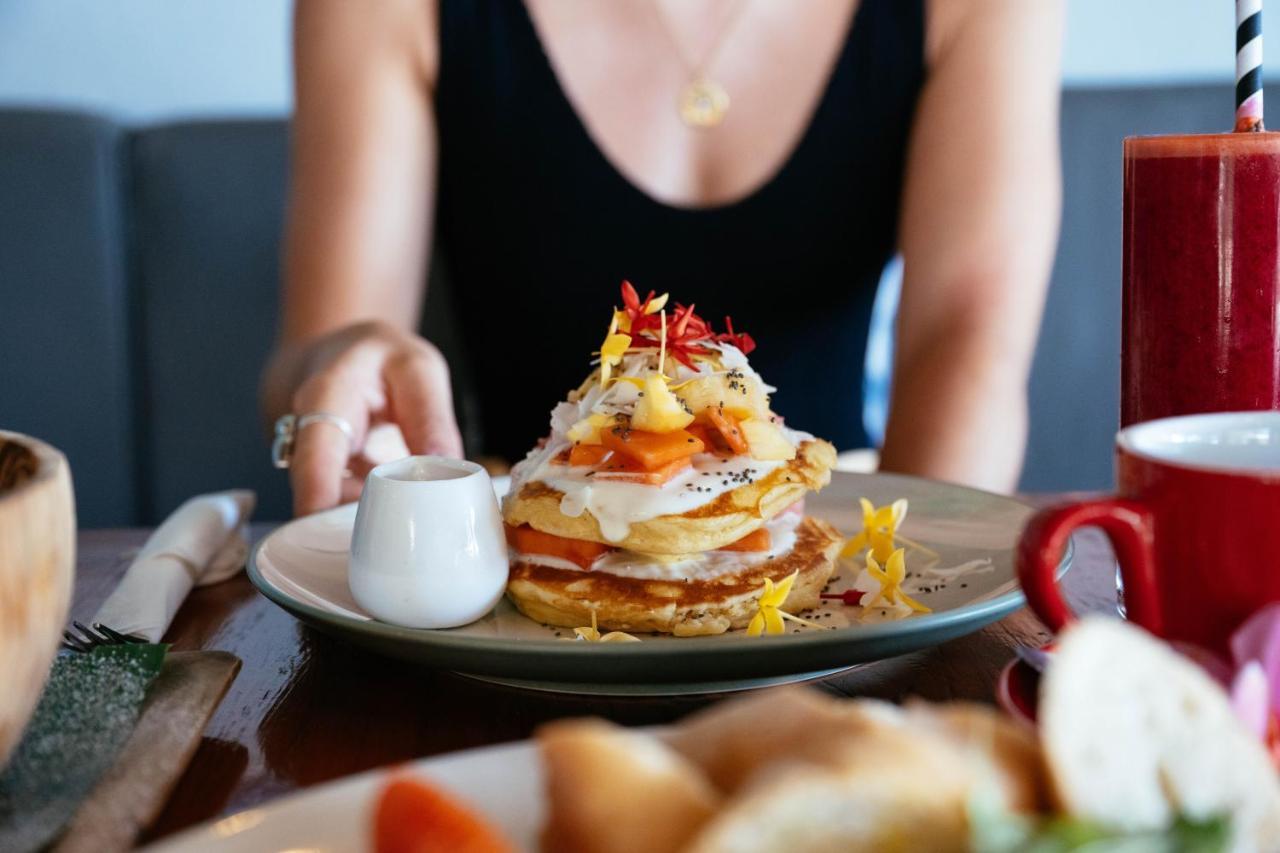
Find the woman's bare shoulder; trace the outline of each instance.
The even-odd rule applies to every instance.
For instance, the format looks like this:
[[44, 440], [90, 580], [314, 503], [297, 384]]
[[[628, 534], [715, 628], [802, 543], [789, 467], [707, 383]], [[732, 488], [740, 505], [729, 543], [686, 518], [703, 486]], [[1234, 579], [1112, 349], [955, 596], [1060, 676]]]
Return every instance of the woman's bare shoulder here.
[[406, 61], [429, 83], [434, 83], [438, 66], [438, 0], [297, 0], [295, 7], [295, 53], [324, 53], [325, 59], [356, 68], [391, 65]]
[[1065, 7], [1065, 0], [926, 0], [927, 33], [926, 38], [926, 57], [929, 65], [934, 67], [958, 39], [995, 37], [996, 33], [1005, 33], [1026, 28], [1060, 31]]

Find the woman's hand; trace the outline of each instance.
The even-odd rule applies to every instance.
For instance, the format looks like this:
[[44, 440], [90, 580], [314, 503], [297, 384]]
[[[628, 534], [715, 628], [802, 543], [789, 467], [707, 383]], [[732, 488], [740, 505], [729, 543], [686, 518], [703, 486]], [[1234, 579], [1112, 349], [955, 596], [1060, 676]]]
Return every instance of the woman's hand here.
[[454, 415], [448, 366], [442, 354], [426, 340], [384, 323], [372, 322], [345, 327], [312, 341], [299, 351], [278, 355], [275, 376], [283, 372], [296, 377], [289, 408], [296, 416], [325, 411], [348, 420], [354, 433], [350, 441], [340, 428], [325, 422], [311, 423], [297, 433], [289, 468], [296, 516], [329, 508], [358, 497], [366, 474], [373, 466], [410, 453], [460, 457], [464, 450]]

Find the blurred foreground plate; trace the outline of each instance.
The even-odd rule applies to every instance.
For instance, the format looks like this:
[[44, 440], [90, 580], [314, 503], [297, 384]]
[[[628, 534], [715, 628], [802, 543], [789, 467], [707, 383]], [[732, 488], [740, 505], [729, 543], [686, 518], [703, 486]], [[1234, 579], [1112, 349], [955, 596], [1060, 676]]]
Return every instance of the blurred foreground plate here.
[[[977, 490], [910, 477], [835, 472], [827, 489], [806, 499], [806, 513], [827, 520], [848, 536], [862, 529], [858, 499], [865, 496], [878, 506], [906, 497], [911, 505], [900, 534], [937, 552], [939, 567], [952, 567], [989, 558], [991, 569], [918, 595], [934, 612], [897, 621], [861, 624], [848, 618], [858, 610], [833, 601], [804, 615], [823, 614], [821, 622], [837, 626], [834, 630], [805, 630], [752, 639], [740, 631], [709, 637], [682, 638], [642, 635], [643, 642], [610, 644], [563, 641], [572, 630], [546, 627], [523, 616], [505, 600], [486, 618], [462, 628], [442, 630], [408, 629], [374, 621], [355, 603], [347, 584], [348, 551], [356, 507], [350, 505], [289, 522], [264, 539], [251, 556], [248, 569], [251, 580], [265, 596], [313, 627], [385, 655], [458, 671], [474, 677], [523, 688], [615, 695], [657, 695], [732, 691], [827, 676], [861, 663], [907, 653], [971, 633], [1019, 608], [1024, 602], [1014, 575], [1014, 547], [1032, 508], [1014, 499]], [[834, 592], [848, 588], [860, 566], [857, 561], [841, 560], [830, 587]], [[1070, 547], [1058, 572], [1065, 572], [1072, 561]], [[909, 570], [924, 558], [908, 553]]]
[[[373, 848], [372, 823], [375, 801], [388, 771], [375, 770], [318, 786], [280, 799], [269, 804], [238, 813], [167, 838], [146, 849], [145, 853], [258, 853], [265, 851], [323, 851], [327, 853], [365, 853]], [[540, 757], [532, 740], [518, 743], [470, 750], [399, 766], [396, 770], [433, 781], [459, 796], [503, 831], [519, 850], [538, 850], [538, 836], [545, 810]]]

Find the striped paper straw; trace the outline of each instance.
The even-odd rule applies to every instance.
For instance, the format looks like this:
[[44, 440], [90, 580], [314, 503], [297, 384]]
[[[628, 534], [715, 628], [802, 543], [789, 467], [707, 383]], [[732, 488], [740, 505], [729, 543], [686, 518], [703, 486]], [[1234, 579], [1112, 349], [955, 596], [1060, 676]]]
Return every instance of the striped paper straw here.
[[1262, 0], [1236, 0], [1236, 114], [1235, 131], [1263, 131], [1263, 100], [1262, 77], [1263, 51], [1262, 20]]

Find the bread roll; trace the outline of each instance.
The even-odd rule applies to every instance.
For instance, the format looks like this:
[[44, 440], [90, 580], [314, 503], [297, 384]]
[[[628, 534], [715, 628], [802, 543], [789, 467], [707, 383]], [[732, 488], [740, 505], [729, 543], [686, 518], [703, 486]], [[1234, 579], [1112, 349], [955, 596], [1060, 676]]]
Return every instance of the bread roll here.
[[988, 780], [998, 789], [1000, 800], [1010, 811], [1027, 814], [1044, 812], [1050, 805], [1047, 777], [1042, 752], [1035, 733], [1028, 727], [1017, 724], [993, 707], [965, 702], [954, 702], [943, 705], [914, 701], [905, 706], [907, 723], [940, 735], [961, 750], [964, 759], [979, 776]]
[[748, 697], [726, 701], [687, 718], [665, 736], [667, 742], [701, 769], [716, 787], [727, 794], [740, 790], [758, 770], [782, 759], [820, 764], [834, 759], [841, 746], [864, 735], [876, 720], [899, 720], [900, 712], [896, 706], [865, 700], [857, 702], [839, 700], [815, 690], [798, 687], [784, 687], [755, 693]]
[[931, 851], [960, 853], [968, 848], [967, 808], [976, 779], [956, 748], [939, 736], [915, 732], [895, 722], [872, 724], [858, 736], [833, 746], [840, 759], [822, 764], [781, 762], [754, 776], [750, 789], [738, 795], [706, 827], [688, 849], [690, 853], [773, 853], [795, 850], [810, 853], [852, 853], [888, 851]]
[[587, 719], [553, 723], [539, 730], [536, 737], [542, 753], [547, 789], [548, 817], [542, 840], [545, 853], [656, 853], [680, 850], [720, 806], [720, 797], [699, 769], [651, 735], [625, 729], [602, 720]]
[[1227, 815], [1231, 821], [1233, 850], [1280, 850], [1280, 783], [1263, 745], [1237, 720], [1223, 690], [1201, 668], [1140, 629], [1112, 619], [1090, 619], [1065, 632], [1041, 685], [1039, 725], [1055, 796], [1064, 812], [1128, 831], [1163, 829], [1180, 816], [1199, 821]]

